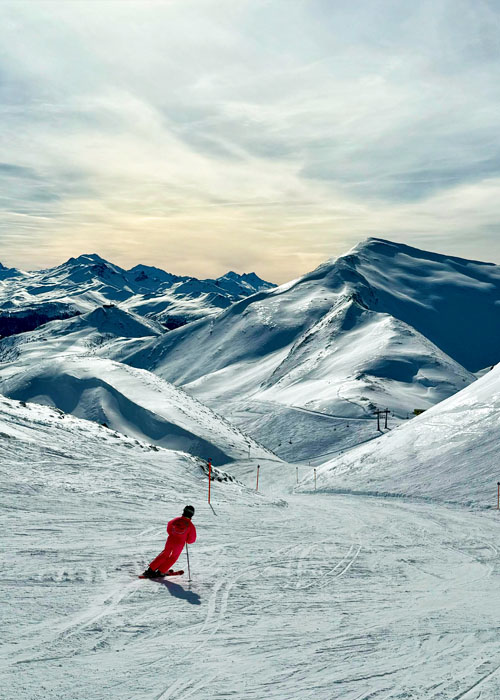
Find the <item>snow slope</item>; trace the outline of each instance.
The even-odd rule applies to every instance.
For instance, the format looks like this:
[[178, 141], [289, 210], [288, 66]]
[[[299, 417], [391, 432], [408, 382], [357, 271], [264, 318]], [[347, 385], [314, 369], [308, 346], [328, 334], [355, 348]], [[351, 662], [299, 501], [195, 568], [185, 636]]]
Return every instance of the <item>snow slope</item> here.
[[30, 368], [38, 363], [70, 354], [91, 355], [98, 353], [106, 353], [108, 344], [135, 346], [140, 338], [162, 335], [165, 331], [161, 325], [153, 321], [125, 311], [113, 305], [106, 305], [87, 313], [68, 319], [51, 321], [34, 330], [6, 337], [0, 340], [0, 377], [4, 378]]
[[[500, 364], [472, 385], [375, 441], [362, 445], [322, 465], [317, 474], [317, 487], [323, 491], [341, 491], [372, 492], [411, 496], [492, 507], [497, 506], [497, 483], [500, 479], [498, 460], [500, 425]], [[309, 474], [302, 482], [299, 489], [314, 489], [313, 475]]]
[[[167, 329], [174, 329], [187, 323], [205, 317], [215, 315], [238, 300], [250, 296], [263, 289], [269, 289], [276, 286], [262, 280], [253, 273], [240, 275], [230, 272], [225, 275], [216, 279], [199, 280], [195, 278], [189, 277], [166, 279], [160, 276], [158, 280], [164, 279], [162, 283], [158, 286], [153, 294], [140, 294], [132, 297], [124, 303], [124, 307], [128, 309], [155, 319], [163, 324]], [[136, 279], [143, 283], [145, 266], [141, 266], [141, 274]], [[147, 272], [151, 278], [150, 268]]]
[[[306, 404], [314, 408], [331, 408], [331, 403], [340, 404], [345, 414], [349, 415], [349, 408], [358, 406], [353, 415], [370, 415], [377, 406], [389, 406], [397, 415], [402, 416], [414, 407], [425, 409], [442, 400], [476, 379], [476, 378], [410, 326], [389, 314], [371, 311], [354, 299], [341, 297], [317, 324], [295, 344], [286, 357], [262, 385], [259, 396], [264, 400], [278, 400], [288, 405]], [[332, 392], [336, 392], [336, 401], [332, 402]]]
[[[266, 401], [243, 401], [230, 402], [230, 419], [232, 424], [239, 426], [248, 434], [258, 437], [259, 442], [268, 447], [283, 460], [292, 463], [315, 465], [321, 464], [332, 457], [367, 441], [377, 438], [381, 435], [377, 427], [377, 421], [375, 417], [370, 420], [363, 418], [349, 418], [312, 410], [297, 406], [287, 406]], [[390, 416], [389, 427], [393, 427], [401, 422]], [[385, 431], [383, 419], [380, 430]]]
[[[2, 644], [0, 648], [0, 698], [35, 700], [144, 700], [186, 700], [230, 697], [236, 700], [369, 700], [496, 700], [500, 693], [500, 658], [496, 610], [500, 604], [500, 521], [493, 514], [402, 501], [321, 494], [287, 495], [287, 503], [256, 494], [236, 483], [215, 483], [212, 498], [215, 514], [207, 505], [205, 477], [196, 458], [146, 445], [44, 406], [26, 405], [0, 398], [0, 453], [3, 573], [0, 583], [2, 606]], [[140, 581], [135, 576], [163, 546], [166, 522], [187, 503], [194, 504], [198, 539], [190, 548], [192, 583], [184, 576], [162, 582]], [[293, 476], [284, 468], [281, 477], [282, 494], [289, 493]], [[178, 563], [186, 569], [184, 553]]]
[[171, 449], [181, 450], [207, 459], [211, 458], [214, 464], [221, 464], [251, 456], [257, 458], [276, 458], [252, 439], [243, 434], [224, 419], [186, 393], [147, 371], [135, 369], [106, 359], [68, 356], [43, 363], [38, 363], [11, 376], [0, 383], [0, 391], [10, 398], [50, 405], [79, 417], [105, 424], [116, 431]]
[[144, 367], [184, 386], [202, 399], [231, 399], [242, 395], [346, 415], [363, 415], [375, 405], [390, 408], [402, 416], [416, 408], [427, 408], [475, 380], [474, 371], [496, 361], [500, 353], [500, 333], [497, 322], [500, 299], [500, 267], [442, 256], [371, 238], [345, 256], [329, 262], [299, 280], [239, 302], [217, 316], [176, 331], [123, 359], [134, 365]]

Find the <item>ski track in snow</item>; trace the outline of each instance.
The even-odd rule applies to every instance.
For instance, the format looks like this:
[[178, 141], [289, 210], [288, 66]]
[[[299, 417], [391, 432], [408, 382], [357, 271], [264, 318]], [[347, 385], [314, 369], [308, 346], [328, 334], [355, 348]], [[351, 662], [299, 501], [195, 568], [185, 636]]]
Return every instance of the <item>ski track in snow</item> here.
[[[500, 697], [500, 650], [496, 612], [500, 604], [499, 514], [397, 499], [315, 493], [290, 493], [295, 484], [295, 466], [270, 461], [261, 468], [261, 484], [274, 493], [267, 498], [235, 484], [212, 484], [216, 518], [207, 506], [205, 477], [190, 457], [164, 450], [156, 452], [96, 426], [68, 417], [62, 420], [48, 408], [33, 407], [10, 409], [14, 417], [2, 430], [7, 430], [0, 466], [7, 488], [2, 491], [5, 575], [0, 583], [2, 600], [2, 647], [0, 651], [0, 698], [36, 700], [139, 700], [147, 696], [156, 700], [227, 698], [253, 700], [496, 700]], [[163, 582], [141, 581], [135, 577], [164, 544], [166, 520], [177, 513], [179, 501], [195, 503], [198, 541], [190, 548], [192, 583], [185, 576]], [[255, 465], [250, 462], [233, 466], [254, 485]], [[187, 568], [183, 554], [178, 567]]]
[[[498, 631], [494, 610], [500, 602], [497, 540], [500, 528], [494, 516], [443, 507], [346, 496], [293, 496], [287, 508], [255, 508], [219, 503], [220, 521], [206, 522], [198, 543], [192, 547], [193, 583], [189, 586], [184, 578], [164, 584], [130, 579], [132, 565], [117, 573], [105, 568], [105, 579], [96, 590], [96, 579], [80, 580], [73, 569], [71, 581], [17, 582], [33, 596], [37, 588], [47, 584], [56, 592], [48, 620], [22, 627], [17, 650], [2, 652], [2, 689], [8, 681], [23, 689], [21, 697], [58, 698], [153, 697], [157, 700], [189, 698], [332, 698], [340, 700], [401, 700], [406, 697], [434, 700], [493, 699], [500, 693]], [[61, 618], [60, 598], [73, 599], [81, 588], [85, 590], [80, 611]], [[156, 539], [161, 535], [155, 526], [141, 528], [135, 536]], [[201, 605], [190, 605], [185, 596], [200, 596]], [[67, 680], [68, 663], [74, 668]], [[43, 690], [48, 676], [52, 686]]]

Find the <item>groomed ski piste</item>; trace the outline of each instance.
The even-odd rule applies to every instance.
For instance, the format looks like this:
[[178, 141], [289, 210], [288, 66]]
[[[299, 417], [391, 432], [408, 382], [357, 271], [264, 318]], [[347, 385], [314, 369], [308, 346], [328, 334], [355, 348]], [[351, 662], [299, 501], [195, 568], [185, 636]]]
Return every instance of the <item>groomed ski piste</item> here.
[[[494, 429], [500, 401], [492, 371], [476, 384], [483, 393], [472, 395], [473, 385], [451, 399], [463, 413], [479, 411], [485, 420], [475, 422], [476, 440], [460, 442], [456, 451], [461, 485], [447, 498], [452, 476], [442, 481], [441, 493], [429, 493], [427, 502], [405, 497], [391, 498], [313, 491], [308, 467], [276, 461], [260, 461], [259, 493], [255, 492], [257, 460], [235, 461], [229, 467], [236, 481], [225, 481], [222, 471], [211, 484], [211, 507], [207, 502], [207, 480], [203, 461], [185, 453], [163, 449], [52, 408], [0, 398], [1, 501], [3, 514], [2, 647], [0, 654], [0, 698], [96, 700], [153, 698], [159, 700], [188, 698], [390, 700], [491, 700], [500, 697], [500, 657], [498, 611], [500, 604], [499, 520], [492, 485], [491, 502], [485, 486], [473, 509], [466, 506], [468, 486], [493, 475], [477, 468], [487, 458], [480, 437]], [[191, 583], [186, 575], [160, 581], [140, 581], [137, 576], [164, 545], [166, 520], [180, 514], [185, 504], [193, 503], [199, 540], [190, 547]], [[374, 449], [430, 418], [436, 423], [437, 407], [427, 414], [368, 445]], [[462, 479], [466, 463], [469, 467], [469, 481]], [[296, 489], [297, 466], [303, 485]], [[188, 568], [182, 554], [177, 567]]]

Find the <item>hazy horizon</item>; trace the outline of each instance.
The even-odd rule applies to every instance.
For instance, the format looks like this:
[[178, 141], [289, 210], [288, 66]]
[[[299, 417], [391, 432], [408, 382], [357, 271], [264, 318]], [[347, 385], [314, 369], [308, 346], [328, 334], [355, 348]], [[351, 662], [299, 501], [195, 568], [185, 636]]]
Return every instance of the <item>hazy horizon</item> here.
[[[109, 263], [116, 265], [126, 270], [130, 270], [137, 265], [144, 265], [161, 269], [172, 274], [189, 277], [196, 277], [200, 279], [215, 278], [220, 277], [229, 272], [235, 272], [241, 275], [252, 273], [256, 274], [265, 281], [281, 285], [314, 270], [315, 268], [304, 270], [298, 275], [292, 278], [279, 280], [273, 279], [268, 279], [264, 276], [256, 269], [244, 268], [238, 269], [234, 266], [228, 268], [223, 270], [219, 274], [212, 276], [199, 276], [192, 274], [189, 270], [181, 271], [173, 271], [173, 270], [154, 263], [147, 263], [140, 259], [126, 265], [121, 265], [117, 260], [100, 255], [97, 251], [86, 251], [69, 255], [66, 259], [55, 262], [53, 265], [33, 267], [28, 268], [20, 266], [6, 264], [5, 260], [0, 259], [0, 263], [7, 267], [14, 267], [28, 272], [32, 271], [34, 272], [52, 268], [63, 264], [71, 258], [77, 258], [87, 255], [98, 255]], [[436, 253], [452, 257], [464, 257], [447, 252], [420, 248], [423, 252]], [[370, 237], [389, 241], [398, 244], [419, 248], [420, 247], [394, 240], [384, 239], [381, 237]], [[495, 261], [485, 259], [473, 258], [464, 258], [479, 262], [495, 264]], [[354, 246], [342, 251], [339, 255], [347, 254]], [[339, 256], [331, 256], [320, 261], [319, 264], [327, 260]], [[355, 245], [367, 240], [368, 236], [366, 239], [360, 239]]]

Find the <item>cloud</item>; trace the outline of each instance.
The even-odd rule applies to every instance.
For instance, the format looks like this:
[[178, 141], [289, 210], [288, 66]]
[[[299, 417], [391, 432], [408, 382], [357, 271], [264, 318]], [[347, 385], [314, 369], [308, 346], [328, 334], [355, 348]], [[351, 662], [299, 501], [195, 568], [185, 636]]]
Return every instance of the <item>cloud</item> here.
[[230, 268], [250, 269], [279, 282], [294, 277], [371, 234], [459, 254], [500, 260], [500, 243], [497, 235], [500, 150], [497, 140], [500, 12], [495, 2], [456, 0], [384, 3], [313, 0], [293, 2], [256, 0], [172, 0], [163, 2], [4, 2], [0, 8], [0, 142], [3, 162], [0, 166], [0, 240], [3, 262], [24, 267], [50, 265], [81, 252], [97, 252], [125, 266], [139, 261], [161, 265], [174, 272], [211, 276]]

